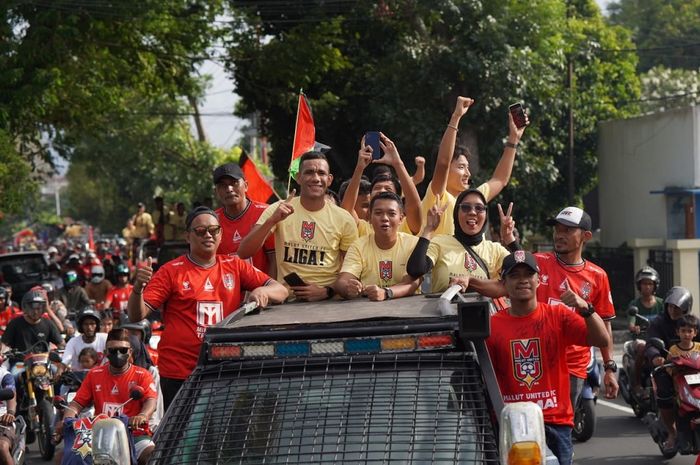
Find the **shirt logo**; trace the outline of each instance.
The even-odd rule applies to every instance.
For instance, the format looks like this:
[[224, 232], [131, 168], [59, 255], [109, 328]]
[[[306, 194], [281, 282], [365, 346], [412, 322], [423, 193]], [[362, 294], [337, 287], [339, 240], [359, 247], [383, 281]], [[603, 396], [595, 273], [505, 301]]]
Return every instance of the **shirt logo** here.
[[477, 268], [477, 263], [469, 252], [465, 252], [464, 267], [469, 271], [475, 271]]
[[392, 279], [393, 271], [392, 261], [388, 260], [383, 260], [379, 262], [379, 272], [380, 278], [384, 281], [388, 281]]
[[209, 279], [208, 277], [205, 282], [204, 289], [206, 291], [213, 291], [214, 289], [213, 285], [212, 284]]
[[563, 292], [570, 290], [570, 286], [566, 277], [561, 283], [559, 286], [559, 290]]
[[190, 285], [189, 281], [184, 281], [183, 284], [183, 290], [185, 291], [189, 291], [190, 289]]
[[123, 405], [119, 403], [105, 402], [103, 405], [103, 409], [102, 413], [105, 414], [111, 418], [112, 417], [122, 414], [122, 409]]
[[542, 276], [541, 274], [541, 283], [545, 285], [548, 285], [549, 277], [547, 274], [543, 274]]
[[223, 319], [223, 311], [222, 302], [206, 301], [197, 302], [197, 325], [205, 327], [213, 325], [217, 323]]
[[119, 390], [116, 384], [115, 384], [111, 390], [111, 394], [113, 395], [117, 395], [119, 394]]
[[96, 384], [95, 387], [95, 392], [101, 392], [101, 384]]
[[230, 290], [234, 289], [234, 280], [233, 275], [229, 273], [225, 273], [223, 276], [223, 281], [224, 287]]
[[588, 299], [592, 291], [592, 287], [591, 283], [587, 282], [584, 282], [581, 288], [581, 296], [584, 300]]
[[534, 383], [542, 377], [542, 369], [540, 343], [540, 338], [527, 339], [511, 340], [511, 352], [513, 363], [513, 372], [514, 376], [517, 380], [522, 382], [530, 389]]
[[313, 239], [315, 234], [315, 229], [316, 223], [312, 222], [302, 221], [301, 238], [307, 242]]
[[233, 235], [233, 242], [240, 242], [242, 238], [238, 230], [236, 230]]

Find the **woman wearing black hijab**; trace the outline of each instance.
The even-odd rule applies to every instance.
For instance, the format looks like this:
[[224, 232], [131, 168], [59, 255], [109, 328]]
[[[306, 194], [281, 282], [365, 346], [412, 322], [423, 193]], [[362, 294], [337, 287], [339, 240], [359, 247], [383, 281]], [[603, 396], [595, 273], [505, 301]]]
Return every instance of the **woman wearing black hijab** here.
[[415, 278], [423, 275], [432, 269], [432, 283], [431, 292], [442, 292], [455, 283], [465, 284], [471, 276], [484, 279], [497, 278], [504, 258], [520, 247], [513, 235], [513, 223], [510, 217], [510, 209], [507, 215], [501, 214], [501, 221], [506, 223], [504, 240], [509, 244], [508, 249], [499, 243], [486, 240], [484, 236], [487, 220], [487, 205], [483, 194], [478, 189], [469, 189], [460, 193], [456, 200], [453, 216], [455, 235], [438, 235], [433, 238], [433, 233], [440, 220], [439, 211], [435, 208], [429, 213], [428, 220], [412, 253], [407, 264], [407, 273]]

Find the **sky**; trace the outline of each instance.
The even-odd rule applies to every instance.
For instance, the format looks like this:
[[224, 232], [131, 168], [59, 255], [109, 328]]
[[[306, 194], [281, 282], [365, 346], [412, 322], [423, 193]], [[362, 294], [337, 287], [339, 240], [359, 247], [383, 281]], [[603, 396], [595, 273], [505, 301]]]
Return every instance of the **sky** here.
[[[204, 127], [208, 139], [213, 145], [224, 148], [229, 148], [236, 144], [242, 137], [241, 128], [248, 122], [232, 115], [233, 109], [238, 98], [235, 94], [235, 86], [228, 78], [225, 71], [220, 64], [209, 61], [201, 67], [200, 72], [211, 76], [212, 81], [204, 100], [200, 105], [200, 110]], [[611, 0], [595, 0], [605, 13], [605, 8]]]

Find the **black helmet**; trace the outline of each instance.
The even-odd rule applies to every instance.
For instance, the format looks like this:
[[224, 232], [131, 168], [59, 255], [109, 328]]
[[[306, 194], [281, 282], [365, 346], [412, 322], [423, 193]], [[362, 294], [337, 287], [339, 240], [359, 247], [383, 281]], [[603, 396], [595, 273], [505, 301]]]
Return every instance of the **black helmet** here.
[[34, 304], [41, 304], [45, 306], [47, 302], [45, 291], [38, 287], [34, 287], [24, 294], [21, 303], [22, 311], [25, 313], [32, 313]]
[[4, 300], [3, 301], [7, 300], [8, 294], [7, 295], [7, 290], [2, 286], [0, 286], [0, 300]]
[[116, 276], [123, 275], [129, 276], [129, 269], [127, 265], [123, 263], [119, 263], [116, 267]]
[[646, 279], [651, 280], [654, 284], [654, 290], [658, 289], [660, 282], [660, 277], [657, 271], [653, 268], [649, 266], [645, 266], [636, 273], [635, 278], [635, 283], [638, 290], [640, 290], [640, 284], [642, 280]]
[[82, 325], [85, 319], [90, 318], [94, 319], [98, 327], [100, 326], [101, 318], [99, 312], [92, 307], [88, 306], [83, 309], [77, 316], [77, 325], [79, 332], [82, 328]]
[[136, 330], [143, 332], [143, 343], [148, 344], [151, 337], [152, 331], [150, 326], [150, 322], [146, 319], [144, 319], [137, 322], [129, 322], [128, 320], [124, 323], [120, 325], [120, 328]]
[[673, 286], [668, 292], [664, 301], [664, 305], [670, 304], [678, 306], [683, 312], [683, 314], [689, 314], [692, 309], [693, 299], [692, 295], [689, 290], [683, 287], [677, 286]]

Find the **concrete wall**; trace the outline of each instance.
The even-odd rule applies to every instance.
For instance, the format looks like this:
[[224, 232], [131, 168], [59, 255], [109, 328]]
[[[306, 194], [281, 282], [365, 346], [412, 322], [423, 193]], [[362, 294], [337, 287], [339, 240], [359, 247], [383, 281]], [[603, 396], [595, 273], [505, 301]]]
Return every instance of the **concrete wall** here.
[[666, 219], [666, 196], [662, 194], [650, 194], [650, 191], [659, 191], [669, 187], [700, 187], [700, 105], [624, 120], [607, 121], [599, 124], [599, 193], [601, 242], [603, 246], [616, 247], [633, 238], [668, 238]]

